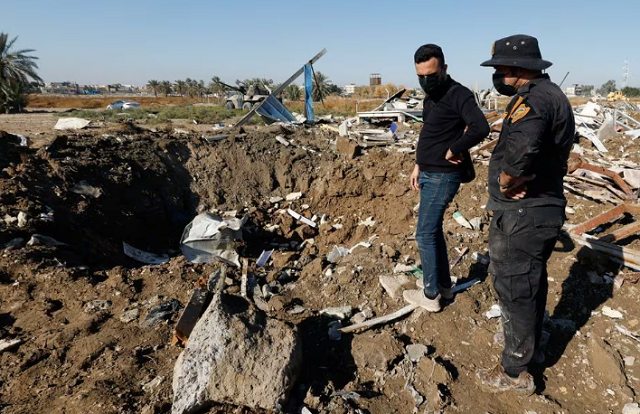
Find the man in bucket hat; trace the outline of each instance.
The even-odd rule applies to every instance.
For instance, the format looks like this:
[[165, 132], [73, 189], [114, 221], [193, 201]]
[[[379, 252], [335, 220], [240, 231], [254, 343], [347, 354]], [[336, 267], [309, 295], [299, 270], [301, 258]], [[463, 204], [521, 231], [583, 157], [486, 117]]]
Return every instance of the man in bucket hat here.
[[495, 68], [492, 82], [499, 93], [513, 97], [505, 110], [502, 130], [490, 162], [488, 179], [490, 198], [486, 208], [494, 213], [489, 229], [490, 270], [502, 311], [502, 320], [504, 331], [504, 349], [501, 362], [496, 368], [478, 371], [479, 382], [486, 390], [494, 392], [512, 390], [532, 393], [535, 388], [533, 379], [527, 370], [530, 365], [545, 362], [541, 347], [542, 327], [548, 289], [547, 262], [552, 252], [565, 219], [566, 200], [563, 193], [563, 178], [567, 171], [567, 162], [574, 138], [575, 126], [571, 105], [561, 89], [542, 71], [551, 66], [551, 62], [542, 59], [537, 39], [527, 35], [514, 35], [496, 41], [493, 46], [491, 59], [480, 65]]

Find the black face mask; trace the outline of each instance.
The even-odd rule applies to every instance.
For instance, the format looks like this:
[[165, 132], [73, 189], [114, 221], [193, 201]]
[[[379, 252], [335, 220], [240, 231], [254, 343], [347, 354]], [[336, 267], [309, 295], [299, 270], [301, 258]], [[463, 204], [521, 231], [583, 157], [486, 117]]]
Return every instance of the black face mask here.
[[423, 76], [418, 76], [420, 85], [427, 95], [433, 98], [438, 99], [443, 91], [443, 86], [445, 86], [445, 82], [447, 77], [442, 73]]
[[493, 75], [493, 84], [498, 93], [502, 95], [509, 96], [514, 96], [517, 92], [517, 88], [514, 86], [505, 84], [504, 80], [506, 75], [507, 74], [495, 73]]

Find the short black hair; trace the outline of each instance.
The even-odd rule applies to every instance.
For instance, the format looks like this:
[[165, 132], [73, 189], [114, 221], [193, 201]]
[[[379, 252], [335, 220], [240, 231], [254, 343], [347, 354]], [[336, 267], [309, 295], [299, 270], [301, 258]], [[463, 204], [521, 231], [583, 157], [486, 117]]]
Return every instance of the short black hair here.
[[414, 62], [417, 64], [425, 62], [433, 58], [437, 59], [440, 67], [443, 67], [445, 63], [444, 55], [442, 49], [438, 45], [432, 44], [425, 44], [418, 48], [414, 55]]

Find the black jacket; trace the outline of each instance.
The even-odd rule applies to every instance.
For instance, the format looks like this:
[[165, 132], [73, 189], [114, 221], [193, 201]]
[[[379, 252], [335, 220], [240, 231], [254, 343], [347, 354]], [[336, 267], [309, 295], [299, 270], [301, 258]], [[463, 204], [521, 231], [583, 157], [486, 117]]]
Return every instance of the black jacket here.
[[[556, 84], [546, 74], [533, 80], [519, 89], [517, 94], [506, 108], [504, 122], [497, 146], [493, 152], [489, 168], [489, 187], [490, 199], [486, 209], [495, 210], [551, 205], [566, 206], [566, 201], [563, 191], [563, 178], [567, 172], [567, 164], [575, 134], [575, 124], [572, 107], [566, 96]], [[502, 171], [514, 177], [535, 175], [535, 179], [527, 183], [527, 193], [525, 198], [517, 200], [505, 197], [500, 191], [497, 179]]]
[[483, 140], [489, 133], [489, 126], [484, 115], [477, 105], [473, 93], [467, 88], [448, 77], [439, 98], [428, 97], [424, 99], [423, 120], [423, 127], [420, 134], [416, 154], [416, 162], [422, 172], [459, 172], [463, 165], [455, 165], [444, 159], [449, 148], [455, 154], [464, 154], [468, 158], [468, 150]]

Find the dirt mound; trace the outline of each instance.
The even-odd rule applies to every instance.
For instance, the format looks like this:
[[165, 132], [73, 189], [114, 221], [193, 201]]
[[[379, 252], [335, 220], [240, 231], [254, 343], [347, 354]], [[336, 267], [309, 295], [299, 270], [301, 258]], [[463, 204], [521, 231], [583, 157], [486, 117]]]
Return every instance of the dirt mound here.
[[[250, 261], [249, 271], [261, 287], [265, 313], [296, 326], [302, 340], [303, 370], [285, 412], [297, 412], [303, 403], [318, 413], [406, 412], [427, 407], [444, 412], [602, 412], [628, 402], [628, 396], [614, 390], [594, 376], [587, 357], [589, 336], [603, 337], [624, 359], [629, 388], [634, 389], [637, 375], [629, 357], [640, 357], [639, 350], [597, 311], [613, 294], [613, 285], [591, 285], [586, 273], [616, 271], [609, 263], [563, 238], [550, 262], [549, 327], [551, 337], [547, 351], [549, 370], [536, 374], [540, 384], [538, 397], [489, 396], [477, 390], [474, 370], [497, 363], [500, 351], [491, 344], [499, 325], [484, 314], [496, 302], [488, 282], [475, 285], [437, 315], [420, 312], [362, 334], [347, 334], [333, 341], [327, 331], [337, 318], [321, 310], [346, 305], [350, 310], [340, 323], [349, 324], [359, 317], [381, 316], [405, 306], [401, 299], [392, 299], [379, 284], [378, 277], [392, 274], [395, 265], [415, 265], [419, 260], [414, 240], [417, 195], [408, 188], [414, 157], [385, 148], [372, 149], [350, 161], [334, 152], [334, 136], [319, 129], [301, 129], [287, 135], [288, 147], [277, 141], [269, 128], [248, 128], [247, 135], [209, 144], [197, 136], [139, 130], [134, 124], [59, 136], [37, 150], [21, 147], [12, 137], [0, 136], [0, 245], [5, 246], [0, 262], [0, 340], [19, 338], [23, 343], [0, 357], [0, 410], [7, 413], [38, 412], [163, 413], [171, 410], [173, 368], [180, 349], [169, 345], [179, 305], [186, 305], [197, 280], [208, 277], [219, 264], [190, 264], [180, 255], [178, 243], [184, 226], [201, 211], [236, 211], [236, 217], [249, 217], [238, 252]], [[450, 258], [458, 257], [455, 248], [470, 248], [451, 272], [462, 280], [487, 278], [487, 265], [473, 259], [471, 253], [484, 253], [487, 245], [486, 166], [477, 163], [478, 180], [463, 187], [444, 217]], [[629, 330], [640, 324], [635, 311], [639, 290], [627, 284], [616, 290], [615, 307], [623, 309]], [[169, 263], [144, 266], [123, 254], [122, 242], [150, 252], [169, 255]], [[605, 208], [571, 197], [570, 204], [577, 211], [573, 223]], [[457, 210], [470, 220], [479, 217], [481, 230], [465, 230], [451, 218]], [[224, 293], [235, 296], [240, 290], [240, 269], [230, 270]], [[337, 245], [349, 248], [367, 242], [331, 264], [325, 257]], [[254, 260], [265, 249], [275, 249], [272, 258], [264, 267], [256, 268]], [[35, 234], [52, 237], [64, 245], [26, 243]], [[210, 413], [258, 412], [218, 404]], [[425, 345], [423, 360], [410, 359], [409, 345]], [[316, 221], [316, 228], [292, 217], [287, 208]], [[300, 199], [285, 200], [286, 195], [300, 191]], [[162, 314], [156, 325], [149, 318]]]

